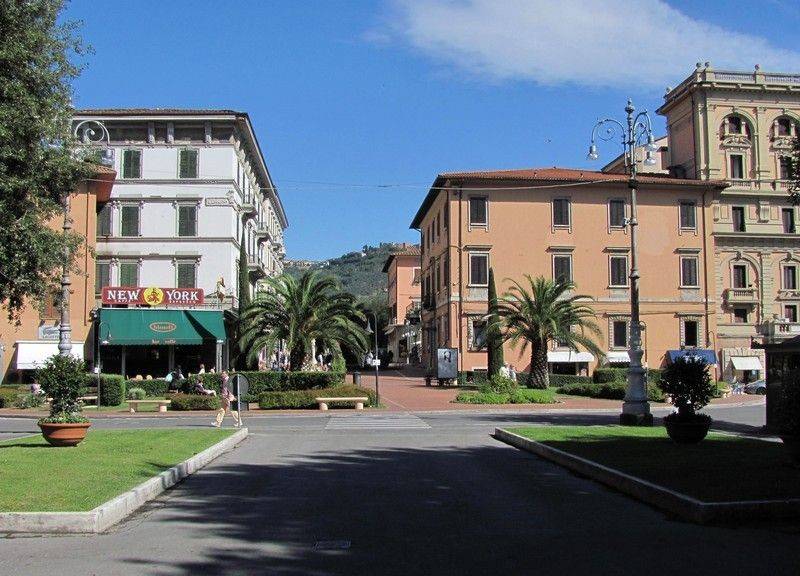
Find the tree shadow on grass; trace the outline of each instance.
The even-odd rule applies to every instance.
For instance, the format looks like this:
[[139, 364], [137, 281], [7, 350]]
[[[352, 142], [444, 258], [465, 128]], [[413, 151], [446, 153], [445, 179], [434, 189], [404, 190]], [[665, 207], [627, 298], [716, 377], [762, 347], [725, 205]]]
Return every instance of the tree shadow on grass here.
[[[693, 566], [714, 573], [757, 573], [760, 565], [753, 554], [735, 550], [726, 555], [708, 555], [709, 549], [727, 543], [732, 536], [724, 531], [670, 523], [659, 513], [570, 474], [547, 462], [504, 446], [358, 449], [284, 454], [261, 464], [257, 443], [248, 443], [233, 453], [241, 462], [215, 465], [190, 478], [145, 511], [146, 524], [120, 530], [132, 546], [124, 548], [124, 559], [139, 574], [407, 574], [589, 574], [603, 566], [603, 573], [673, 574], [682, 561], [664, 550], [680, 549], [683, 557], [692, 558]], [[792, 557], [785, 540], [756, 535], [748, 541], [770, 557], [772, 575]], [[154, 537], [163, 548], [174, 534], [182, 535], [173, 554], [150, 554], [146, 546]]]

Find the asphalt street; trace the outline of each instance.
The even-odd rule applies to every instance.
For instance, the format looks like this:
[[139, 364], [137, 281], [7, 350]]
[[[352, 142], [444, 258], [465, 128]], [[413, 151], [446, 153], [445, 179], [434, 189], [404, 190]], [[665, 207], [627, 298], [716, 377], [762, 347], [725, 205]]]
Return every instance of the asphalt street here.
[[[533, 423], [612, 422], [616, 413], [539, 414], [502, 412], [392, 413], [336, 411], [326, 414], [253, 416], [246, 421], [251, 434], [243, 444], [163, 495], [106, 534], [90, 536], [19, 536], [0, 539], [0, 575], [148, 574], [152, 575], [227, 574], [664, 574], [800, 574], [800, 524], [701, 527], [682, 522], [537, 458], [494, 441], [489, 434], [499, 425]], [[763, 406], [715, 409], [712, 414], [723, 429], [757, 433], [763, 422]], [[96, 427], [167, 426], [209, 426], [208, 418], [97, 419]], [[0, 432], [7, 436], [37, 431], [33, 420], [0, 419]]]

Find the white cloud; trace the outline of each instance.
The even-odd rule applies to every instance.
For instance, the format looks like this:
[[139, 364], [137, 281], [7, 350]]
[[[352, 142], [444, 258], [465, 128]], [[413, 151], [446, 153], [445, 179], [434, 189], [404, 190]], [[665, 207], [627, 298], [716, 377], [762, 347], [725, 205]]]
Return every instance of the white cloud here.
[[760, 64], [763, 70], [800, 72], [800, 53], [775, 47], [762, 37], [733, 32], [692, 18], [659, 0], [397, 0], [393, 27], [396, 34], [413, 47], [434, 58], [489, 80], [528, 80], [547, 85], [570, 83], [587, 86], [663, 88], [680, 82], [692, 71], [695, 62], [710, 61], [716, 69], [752, 70], [754, 64]]

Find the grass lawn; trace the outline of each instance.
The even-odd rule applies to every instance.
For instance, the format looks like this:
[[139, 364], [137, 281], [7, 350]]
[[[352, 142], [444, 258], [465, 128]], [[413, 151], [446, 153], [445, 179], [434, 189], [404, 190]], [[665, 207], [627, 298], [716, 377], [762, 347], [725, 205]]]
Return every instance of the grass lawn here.
[[748, 439], [727, 435], [712, 433], [698, 445], [678, 445], [668, 438], [664, 427], [579, 426], [538, 426], [508, 429], [510, 431], [547, 445], [619, 470], [707, 502], [716, 501], [763, 500], [786, 498], [800, 498], [800, 468], [792, 462], [787, 449], [779, 443]]
[[181, 430], [169, 429], [147, 430], [90, 430], [86, 439], [76, 448], [51, 448], [41, 436], [14, 439], [0, 442], [0, 512], [65, 511], [87, 511], [218, 442], [232, 434], [233, 430]]

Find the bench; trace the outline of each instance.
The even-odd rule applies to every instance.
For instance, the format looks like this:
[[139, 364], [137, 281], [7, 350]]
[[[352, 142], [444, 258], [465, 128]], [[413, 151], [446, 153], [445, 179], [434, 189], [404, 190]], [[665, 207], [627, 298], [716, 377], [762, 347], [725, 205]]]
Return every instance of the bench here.
[[355, 410], [363, 410], [364, 404], [369, 400], [368, 397], [329, 397], [327, 398], [319, 397], [314, 399], [319, 405], [319, 410], [328, 410], [330, 402], [344, 402], [355, 403]]
[[157, 404], [159, 412], [167, 412], [167, 406], [171, 404], [171, 400], [159, 400], [127, 400], [130, 409], [130, 413], [135, 413], [137, 408], [141, 404]]

